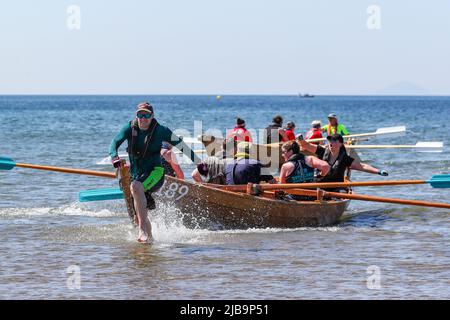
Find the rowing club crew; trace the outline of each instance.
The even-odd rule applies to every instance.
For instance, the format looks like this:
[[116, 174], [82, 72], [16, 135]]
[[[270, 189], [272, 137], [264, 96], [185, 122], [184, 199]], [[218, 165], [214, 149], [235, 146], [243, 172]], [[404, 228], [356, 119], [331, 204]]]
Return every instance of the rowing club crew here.
[[[331, 182], [343, 182], [347, 169], [355, 170], [387, 176], [387, 171], [378, 169], [367, 164], [362, 163], [348, 155], [344, 145], [343, 136], [338, 134], [327, 136], [328, 144], [324, 146], [318, 145], [305, 141], [301, 135], [294, 141], [285, 142], [281, 148], [285, 163], [281, 166], [279, 182], [284, 183]], [[199, 164], [192, 174], [192, 178], [197, 182], [232, 185], [252, 183], [259, 183], [263, 181], [270, 183], [277, 183], [273, 176], [261, 174], [263, 166], [260, 161], [250, 158], [251, 143], [243, 141], [237, 143], [233, 140], [225, 139], [220, 152], [213, 156], [209, 157]], [[306, 156], [300, 151], [306, 151], [316, 156]], [[234, 147], [234, 156], [228, 151]]]
[[[260, 182], [277, 183], [273, 176], [262, 174], [262, 164], [257, 160], [249, 158], [252, 139], [250, 132], [245, 128], [245, 121], [238, 118], [234, 129], [229, 132], [220, 152], [202, 162], [188, 146], [167, 127], [159, 124], [155, 118], [153, 108], [147, 101], [138, 105], [134, 120], [127, 122], [111, 142], [109, 153], [114, 167], [118, 169], [124, 164], [118, 156], [118, 148], [126, 140], [128, 144], [127, 149], [130, 161], [131, 191], [139, 229], [138, 242], [152, 242], [151, 226], [148, 216], [148, 209], [155, 209], [155, 202], [151, 194], [163, 186], [165, 173], [183, 179], [184, 175], [172, 151], [172, 145], [178, 148], [197, 165], [192, 174], [193, 179], [198, 182], [203, 182], [234, 185]], [[387, 175], [387, 172], [359, 162], [348, 155], [343, 144], [342, 134], [349, 134], [344, 126], [338, 123], [336, 115], [332, 114], [329, 117], [329, 125], [320, 128], [320, 123], [313, 122], [311, 137], [319, 137], [321, 131], [327, 131], [329, 143], [325, 146], [308, 143], [301, 138], [297, 141], [292, 141], [295, 137], [294, 130], [296, 125], [292, 122], [288, 122], [284, 130], [282, 126], [283, 120], [281, 116], [274, 117], [272, 122], [266, 129], [267, 142], [271, 143], [273, 139], [280, 141], [288, 141], [281, 146], [285, 162], [281, 168], [280, 183], [298, 183], [315, 181], [344, 181], [344, 174], [347, 168], [383, 175]], [[300, 148], [314, 154], [318, 157], [305, 156], [300, 152]], [[314, 170], [318, 170], [318, 175], [314, 175]]]
[[[294, 122], [289, 120], [283, 128], [283, 120], [282, 116], [278, 115], [272, 119], [272, 123], [267, 126], [264, 131], [265, 143], [284, 142], [295, 140], [296, 135], [294, 131], [296, 127]], [[326, 132], [328, 137], [334, 134], [339, 134], [344, 136], [349, 134], [348, 131], [344, 125], [339, 123], [336, 114], [332, 113], [328, 115], [328, 124], [323, 126], [319, 120], [312, 121], [311, 126], [305, 137], [307, 140], [314, 139], [323, 139], [322, 133]], [[246, 128], [245, 120], [239, 117], [236, 119], [236, 126], [228, 132], [226, 138], [229, 139], [231, 138], [237, 141], [253, 142], [251, 133]], [[313, 141], [314, 144], [323, 144], [319, 141]]]

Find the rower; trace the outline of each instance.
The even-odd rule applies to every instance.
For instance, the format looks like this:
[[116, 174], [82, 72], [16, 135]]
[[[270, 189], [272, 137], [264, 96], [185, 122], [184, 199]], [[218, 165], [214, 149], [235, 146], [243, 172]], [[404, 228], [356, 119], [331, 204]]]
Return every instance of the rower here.
[[343, 136], [348, 135], [349, 135], [349, 133], [345, 126], [343, 124], [339, 124], [338, 122], [337, 115], [333, 113], [332, 113], [328, 115], [328, 124], [324, 126], [320, 129], [324, 132], [327, 132], [327, 135], [330, 136], [334, 134], [339, 134]]
[[367, 164], [358, 161], [348, 155], [343, 143], [343, 137], [339, 134], [334, 134], [327, 137], [328, 143], [325, 147], [306, 142], [301, 135], [297, 136], [297, 140], [300, 145], [302, 150], [305, 150], [314, 154], [320, 159], [325, 161], [329, 164], [331, 168], [328, 174], [318, 178], [318, 181], [325, 182], [344, 182], [345, 172], [347, 169], [351, 169], [384, 176], [388, 176], [388, 172], [384, 170], [381, 170]]
[[245, 127], [245, 120], [242, 119], [238, 117], [236, 120], [236, 125], [233, 129], [229, 131], [226, 137], [228, 140], [228, 138], [232, 138], [236, 141], [241, 141], [252, 142], [252, 138], [251, 134]]
[[285, 127], [285, 132], [287, 137], [289, 141], [295, 141], [295, 132], [294, 134], [295, 127], [295, 123], [292, 121], [288, 121]]
[[282, 142], [286, 142], [290, 140], [289, 139], [286, 134], [283, 128], [282, 129], [283, 119], [279, 114], [272, 119], [272, 123], [268, 126], [265, 128], [265, 132], [264, 135], [266, 139], [265, 139], [267, 144]]
[[284, 159], [286, 162], [282, 165], [280, 173], [280, 183], [301, 183], [314, 182], [314, 175], [315, 169], [319, 170], [322, 176], [326, 176], [330, 170], [330, 165], [326, 162], [315, 157], [303, 155], [300, 151], [300, 147], [296, 141], [290, 141], [283, 144], [282, 148], [282, 152]]
[[276, 183], [276, 181], [272, 175], [262, 175], [261, 172], [262, 164], [258, 160], [254, 159], [250, 159], [250, 152], [251, 144], [247, 142], [239, 142], [237, 146], [236, 160], [230, 163], [225, 166], [226, 181], [227, 185], [235, 185], [251, 183], [260, 183], [261, 181], [265, 181], [271, 183]]
[[[316, 120], [312, 121], [310, 130], [306, 133], [305, 139], [319, 139], [323, 137], [321, 131], [321, 123], [319, 120]], [[313, 144], [319, 145], [320, 144], [324, 144], [320, 142], [313, 142]]]
[[[290, 141], [282, 144], [282, 154], [286, 162], [282, 166], [280, 172], [280, 183], [307, 183], [315, 181], [315, 169], [319, 170], [321, 176], [326, 176], [330, 169], [330, 165], [324, 161], [312, 156], [306, 156], [300, 153], [300, 147], [296, 141]], [[303, 201], [315, 200], [313, 198], [309, 197], [294, 195], [285, 195], [283, 199]]]
[[222, 150], [218, 152], [215, 156], [210, 156], [196, 166], [191, 175], [194, 181], [200, 183], [204, 182], [209, 183], [225, 185], [226, 181], [225, 167], [227, 163], [231, 163], [234, 161], [234, 157], [236, 145], [236, 141], [232, 138], [228, 139], [224, 139], [222, 146]]
[[163, 142], [160, 154], [161, 154], [161, 162], [162, 166], [164, 169], [164, 174], [169, 176], [176, 177], [183, 180], [184, 178], [184, 174], [179, 164], [178, 163], [176, 156], [172, 151], [172, 146], [171, 144], [167, 142]]

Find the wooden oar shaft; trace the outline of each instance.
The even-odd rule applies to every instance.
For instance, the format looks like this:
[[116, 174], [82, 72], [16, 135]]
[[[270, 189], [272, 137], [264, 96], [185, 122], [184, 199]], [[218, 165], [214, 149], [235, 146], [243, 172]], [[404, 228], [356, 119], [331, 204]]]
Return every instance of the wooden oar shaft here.
[[37, 165], [21, 163], [14, 164], [18, 167], [29, 168], [33, 169], [42, 170], [61, 172], [68, 173], [95, 176], [109, 178], [116, 178], [116, 175], [113, 173], [97, 171], [78, 169], [67, 168], [61, 167], [49, 166]]
[[[450, 209], [450, 204], [433, 202], [422, 201], [416, 200], [410, 200], [394, 198], [390, 198], [374, 196], [351, 194], [340, 193], [332, 192], [323, 192], [323, 197], [334, 197], [338, 198], [355, 200], [368, 201], [399, 204], [408, 205], [421, 206], [441, 208]], [[289, 193], [298, 195], [313, 196], [317, 194], [315, 191], [298, 189], [290, 190], [289, 189]]]
[[[262, 184], [257, 186], [262, 190], [280, 190], [302, 188], [310, 189], [311, 188], [337, 188], [354, 187], [377, 186], [402, 185], [423, 184], [428, 182], [421, 180], [395, 180], [393, 181], [373, 181], [353, 182], [349, 182], [313, 183], [303, 183], [281, 184]], [[222, 186], [223, 189], [230, 191], [245, 191], [247, 187], [246, 185], [230, 185], [228, 186]]]

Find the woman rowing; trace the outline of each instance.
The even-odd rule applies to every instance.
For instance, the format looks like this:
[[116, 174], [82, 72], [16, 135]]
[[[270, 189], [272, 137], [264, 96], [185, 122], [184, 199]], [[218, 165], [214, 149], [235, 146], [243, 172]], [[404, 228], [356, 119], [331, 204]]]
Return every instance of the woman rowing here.
[[[281, 149], [285, 162], [282, 166], [280, 172], [280, 183], [284, 184], [287, 183], [306, 183], [315, 181], [315, 169], [319, 170], [322, 176], [326, 176], [330, 169], [330, 165], [326, 162], [315, 157], [310, 156], [306, 156], [300, 153], [300, 147], [296, 141], [290, 141], [283, 144]], [[292, 195], [288, 195], [287, 198], [294, 200], [311, 200], [311, 198], [302, 196]]]
[[126, 139], [128, 143], [127, 151], [130, 159], [131, 191], [138, 220], [139, 231], [138, 242], [148, 243], [152, 242], [151, 224], [148, 218], [148, 214], [147, 209], [155, 209], [155, 202], [151, 194], [163, 186], [164, 178], [164, 170], [161, 163], [161, 150], [163, 141], [168, 142], [176, 147], [197, 164], [201, 161], [195, 153], [177, 136], [168, 128], [159, 124], [155, 118], [153, 108], [147, 101], [138, 105], [136, 112], [136, 118], [132, 121], [128, 122], [114, 138], [111, 143], [109, 151], [114, 168], [120, 168], [122, 162], [118, 155], [118, 148]]
[[322, 182], [344, 182], [345, 173], [347, 169], [351, 169], [384, 176], [388, 176], [388, 172], [384, 170], [381, 170], [367, 164], [358, 161], [348, 155], [343, 143], [343, 137], [339, 134], [334, 134], [327, 137], [328, 143], [325, 147], [309, 143], [300, 135], [297, 138], [302, 150], [305, 150], [316, 155], [320, 159], [326, 161], [330, 166], [330, 170], [328, 174], [320, 176], [318, 180]]
[[326, 162], [315, 157], [310, 156], [306, 156], [300, 153], [300, 148], [297, 142], [293, 141], [289, 141], [282, 145], [282, 154], [286, 162], [282, 166], [280, 172], [280, 183], [303, 183], [314, 182], [314, 173], [315, 169], [319, 170], [322, 176], [326, 176], [330, 170], [330, 165]]

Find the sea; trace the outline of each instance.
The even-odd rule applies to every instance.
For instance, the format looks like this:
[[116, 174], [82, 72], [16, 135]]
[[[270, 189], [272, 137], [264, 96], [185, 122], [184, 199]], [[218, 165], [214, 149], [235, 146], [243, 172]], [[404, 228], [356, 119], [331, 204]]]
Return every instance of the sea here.
[[[137, 230], [131, 225], [123, 201], [78, 202], [78, 192], [87, 189], [117, 187], [117, 180], [21, 168], [0, 171], [0, 299], [344, 299], [450, 299], [450, 210], [374, 202], [353, 201], [338, 223], [329, 227], [285, 229], [278, 228], [231, 230], [219, 228], [187, 228], [174, 207], [160, 200], [151, 216], [154, 239], [153, 246], [136, 243]], [[411, 149], [358, 150], [361, 161], [389, 172], [389, 178], [354, 171], [352, 181], [400, 179], [430, 179], [434, 174], [450, 174], [450, 97], [366, 96], [317, 96], [311, 99], [294, 96], [210, 96], [152, 95], [132, 96], [112, 95], [108, 96], [0, 96], [0, 156], [12, 158], [15, 162], [114, 172], [112, 166], [99, 164], [107, 156], [111, 140], [127, 121], [132, 120], [138, 102], [151, 101], [159, 122], [192, 138], [203, 132], [222, 134], [233, 127], [238, 116], [246, 120], [247, 127], [256, 130], [266, 127], [275, 115], [282, 115], [285, 121], [295, 121], [297, 133], [305, 133], [314, 119], [326, 124], [328, 113], [336, 113], [340, 122], [352, 133], [368, 133], [384, 127], [407, 126], [404, 135], [372, 137], [360, 144], [414, 145], [419, 141], [443, 141], [443, 152], [434, 153]], [[376, 196], [450, 203], [450, 189], [435, 189], [428, 184], [417, 185], [356, 188], [355, 192]], [[182, 168], [188, 180], [194, 167], [191, 163], [183, 163]]]

